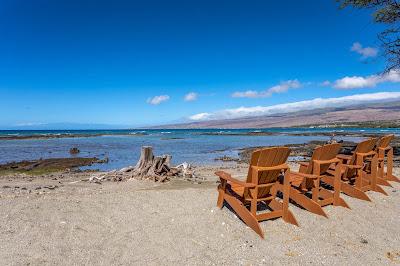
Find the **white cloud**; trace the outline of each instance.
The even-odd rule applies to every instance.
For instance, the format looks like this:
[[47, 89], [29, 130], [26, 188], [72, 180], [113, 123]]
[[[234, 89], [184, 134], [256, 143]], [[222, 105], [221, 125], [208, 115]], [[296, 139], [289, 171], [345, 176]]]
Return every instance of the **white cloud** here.
[[211, 116], [213, 115], [209, 113], [201, 113], [193, 115], [189, 118], [192, 120], [205, 120], [209, 119], [210, 115]]
[[384, 100], [400, 99], [400, 92], [378, 92], [380, 93], [359, 94], [334, 98], [317, 98], [310, 100], [267, 106], [243, 107], [222, 110], [210, 113], [202, 113], [194, 115], [188, 118], [194, 121], [199, 121], [221, 119], [228, 119], [245, 117], [267, 115], [292, 112], [322, 108], [331, 107], [340, 107], [369, 102]]
[[171, 98], [167, 95], [161, 95], [157, 96], [152, 97], [154, 98], [149, 98], [147, 101], [147, 103], [154, 105], [157, 105], [161, 103], [169, 100]]
[[198, 96], [198, 94], [194, 92], [191, 92], [187, 94], [184, 97], [184, 101], [193, 101], [197, 100]]
[[369, 57], [376, 57], [378, 53], [378, 49], [377, 48], [369, 47], [364, 47], [358, 42], [354, 42], [350, 50], [359, 54], [362, 55], [361, 59], [365, 59]]
[[282, 93], [286, 92], [290, 89], [294, 88], [298, 88], [302, 85], [301, 84], [297, 79], [295, 80], [289, 80], [282, 82], [278, 85], [272, 87], [264, 91], [260, 91], [260, 92], [252, 90], [234, 92], [231, 96], [235, 98], [263, 98], [272, 96], [272, 94], [277, 93]]
[[390, 82], [395, 83], [400, 82], [400, 70], [392, 70], [387, 73], [380, 75], [371, 75], [366, 77], [356, 76], [349, 77], [347, 76], [341, 79], [339, 79], [335, 81], [333, 87], [339, 89], [347, 89], [362, 88], [375, 87], [377, 84], [385, 82]]
[[[235, 98], [256, 98], [260, 97], [260, 94], [263, 94], [253, 90], [247, 90], [249, 91], [235, 92], [231, 95], [231, 96]], [[267, 97], [266, 95], [265, 97]]]

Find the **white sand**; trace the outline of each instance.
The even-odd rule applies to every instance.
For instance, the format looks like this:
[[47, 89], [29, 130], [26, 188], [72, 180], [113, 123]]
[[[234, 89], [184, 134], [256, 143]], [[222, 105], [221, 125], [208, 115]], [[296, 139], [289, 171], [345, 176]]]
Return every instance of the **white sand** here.
[[[284, 223], [281, 219], [262, 222], [261, 226], [265, 233], [265, 241], [247, 227], [227, 208], [220, 210], [215, 206], [217, 196], [216, 185], [211, 173], [216, 170], [209, 166], [200, 172], [212, 180], [201, 184], [178, 181], [160, 185], [144, 181], [132, 181], [117, 183], [108, 182], [101, 185], [79, 182], [71, 184], [77, 177], [65, 177], [59, 181], [39, 178], [32, 181], [0, 179], [0, 265], [118, 265], [135, 264], [139, 265], [180, 264], [200, 265], [239, 264], [251, 265], [266, 264], [280, 265], [284, 264], [393, 265], [400, 263], [400, 183], [393, 183], [393, 188], [385, 188], [389, 196], [368, 192], [373, 202], [367, 202], [343, 196], [353, 210], [329, 206], [324, 208], [329, 215], [329, 219], [314, 215], [293, 205], [289, 206], [299, 222], [300, 227]], [[44, 188], [35, 190], [40, 185], [60, 185], [54, 190]], [[245, 173], [245, 167], [230, 170], [236, 173]], [[400, 171], [395, 169], [398, 176]]]

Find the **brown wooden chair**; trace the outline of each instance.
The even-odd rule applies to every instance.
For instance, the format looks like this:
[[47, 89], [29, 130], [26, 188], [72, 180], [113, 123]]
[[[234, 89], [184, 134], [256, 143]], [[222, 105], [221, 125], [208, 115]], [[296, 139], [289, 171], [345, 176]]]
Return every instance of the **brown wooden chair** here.
[[[316, 214], [327, 217], [326, 214], [321, 207], [332, 204], [335, 206], [349, 207], [345, 201], [340, 196], [340, 187], [341, 173], [338, 165], [341, 161], [336, 157], [341, 149], [341, 144], [327, 144], [316, 148], [309, 162], [300, 162], [300, 167], [299, 172], [290, 171], [290, 181], [292, 185], [290, 193], [290, 198], [305, 209]], [[329, 190], [321, 185], [321, 181], [323, 181], [327, 179], [329, 183], [332, 183], [333, 191]], [[332, 176], [328, 171], [331, 165], [337, 169]], [[304, 194], [311, 191], [311, 199]]]
[[[393, 175], [393, 149], [390, 145], [390, 143], [394, 138], [394, 134], [390, 135], [387, 135], [380, 138], [376, 145], [375, 151], [378, 155], [378, 164], [377, 183], [381, 185], [392, 186], [386, 181], [400, 182], [399, 178]], [[386, 161], [386, 172], [385, 169], [385, 159]]]
[[[258, 150], [252, 153], [250, 164], [246, 181], [241, 181], [234, 178], [228, 173], [221, 171], [215, 173], [220, 179], [221, 183], [218, 187], [219, 194], [217, 204], [218, 208], [222, 208], [224, 202], [228, 203], [230, 206], [242, 220], [245, 223], [264, 239], [264, 234], [259, 226], [259, 222], [265, 220], [281, 217], [287, 222], [295, 225], [299, 225], [289, 209], [289, 192], [290, 188], [289, 177], [290, 170], [286, 162], [290, 152], [290, 149], [286, 147], [275, 147]], [[277, 191], [282, 192], [283, 202], [277, 201]], [[280, 185], [280, 179], [283, 176], [283, 185]], [[264, 210], [261, 214], [259, 208], [264, 207]]]
[[[336, 167], [340, 167], [341, 175], [341, 191], [349, 196], [364, 200], [371, 201], [365, 192], [368, 191], [375, 191], [387, 195], [387, 194], [377, 183], [377, 154], [374, 149], [378, 139], [376, 138], [371, 138], [358, 143], [352, 155], [346, 155], [340, 154], [336, 157], [341, 160], [341, 164]], [[327, 170], [332, 174], [339, 169], [332, 168], [335, 170]], [[325, 180], [328, 184], [333, 185], [332, 180]]]

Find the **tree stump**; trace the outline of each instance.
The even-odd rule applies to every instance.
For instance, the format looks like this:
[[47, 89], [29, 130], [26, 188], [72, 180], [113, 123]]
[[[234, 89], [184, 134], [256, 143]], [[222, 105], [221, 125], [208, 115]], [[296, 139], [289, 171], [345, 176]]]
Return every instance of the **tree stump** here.
[[132, 172], [132, 176], [136, 176], [142, 179], [147, 178], [156, 181], [162, 182], [166, 180], [170, 171], [170, 167], [171, 155], [155, 156], [153, 155], [153, 151], [152, 147], [148, 146], [143, 146], [141, 150], [141, 154], [140, 158]]
[[143, 178], [147, 176], [149, 170], [152, 166], [154, 158], [153, 151], [152, 147], [148, 146], [143, 146], [141, 150], [141, 153], [140, 158], [133, 170], [132, 173], [133, 176], [137, 176], [141, 178]]

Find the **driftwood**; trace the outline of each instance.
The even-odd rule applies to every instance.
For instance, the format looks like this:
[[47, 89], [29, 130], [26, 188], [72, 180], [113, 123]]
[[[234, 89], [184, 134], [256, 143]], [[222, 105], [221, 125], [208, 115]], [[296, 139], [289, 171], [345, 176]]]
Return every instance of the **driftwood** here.
[[94, 175], [89, 178], [89, 181], [97, 183], [107, 180], [116, 181], [121, 181], [133, 178], [138, 179], [148, 179], [160, 182], [168, 181], [172, 177], [181, 177], [187, 179], [196, 178], [191, 166], [191, 165], [185, 162], [175, 167], [171, 167], [171, 162], [172, 156], [170, 155], [154, 156], [152, 146], [142, 146], [140, 158], [135, 166], [130, 166], [99, 175]]
[[163, 182], [167, 177], [170, 171], [170, 167], [171, 155], [155, 156], [153, 155], [153, 151], [152, 147], [148, 146], [143, 146], [141, 151], [141, 155], [139, 160], [132, 172], [133, 177], [137, 176], [141, 179], [152, 179], [155, 181], [159, 181]]

